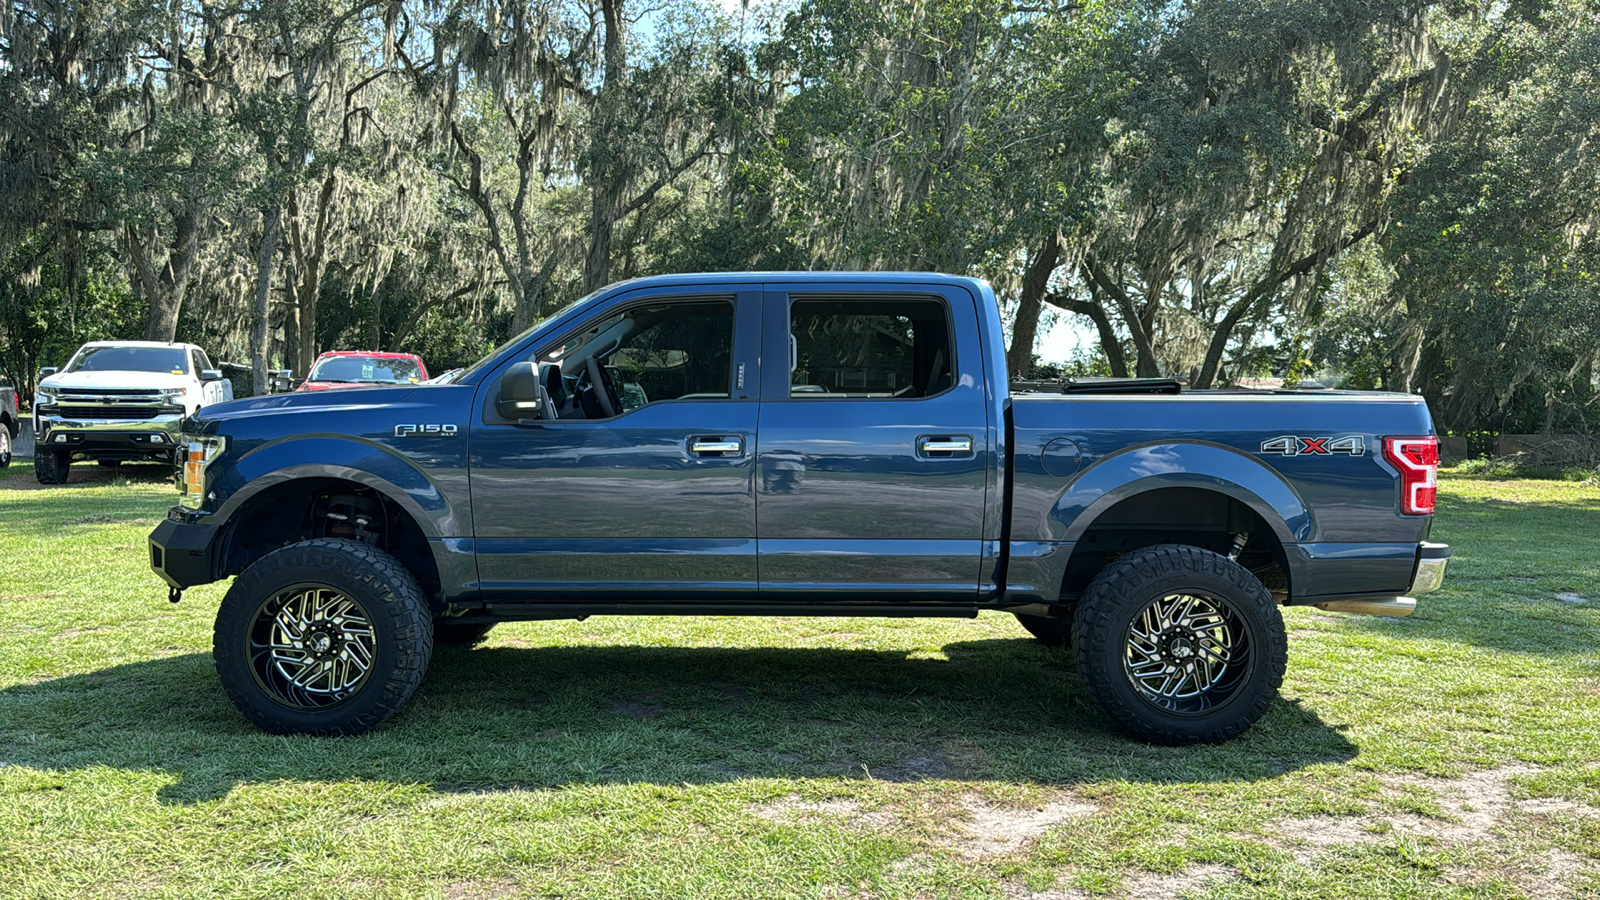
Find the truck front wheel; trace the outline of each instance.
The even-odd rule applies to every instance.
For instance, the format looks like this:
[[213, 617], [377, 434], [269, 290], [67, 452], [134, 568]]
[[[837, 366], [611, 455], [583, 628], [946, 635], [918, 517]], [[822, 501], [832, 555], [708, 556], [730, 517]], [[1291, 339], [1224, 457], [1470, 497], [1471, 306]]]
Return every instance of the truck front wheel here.
[[34, 459], [36, 480], [39, 484], [46, 485], [61, 484], [67, 482], [71, 461], [69, 453], [36, 449]]
[[262, 729], [281, 734], [349, 735], [368, 731], [398, 711], [417, 689], [430, 659], [433, 643], [431, 614], [416, 579], [393, 556], [359, 541], [323, 538], [296, 543], [265, 555], [236, 578], [218, 610], [214, 636], [213, 657], [222, 684], [235, 706]]
[[1076, 668], [1092, 696], [1124, 732], [1149, 742], [1172, 745], [1223, 741], [1242, 733], [1265, 714], [1276, 695], [1286, 667], [1287, 642], [1280, 612], [1269, 592], [1249, 571], [1223, 556], [1192, 546], [1166, 545], [1136, 550], [1104, 568], [1089, 585], [1073, 619]]

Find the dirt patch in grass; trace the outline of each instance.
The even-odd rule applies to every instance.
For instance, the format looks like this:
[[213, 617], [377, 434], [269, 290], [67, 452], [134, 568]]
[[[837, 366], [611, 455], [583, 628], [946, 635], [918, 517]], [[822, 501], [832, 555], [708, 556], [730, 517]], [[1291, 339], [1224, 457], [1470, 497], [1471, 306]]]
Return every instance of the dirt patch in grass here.
[[520, 893], [520, 884], [515, 878], [506, 877], [487, 881], [465, 882], [455, 882], [447, 886], [444, 896], [450, 900], [496, 900], [516, 896]]
[[[1138, 873], [1125, 880], [1122, 892], [1115, 895], [1130, 900], [1168, 900], [1188, 894], [1198, 894], [1214, 884], [1235, 880], [1236, 876], [1233, 870], [1225, 866], [1207, 864], [1187, 867], [1175, 873]], [[1075, 888], [1054, 888], [1042, 891], [1033, 891], [1021, 886], [1011, 885], [1004, 888], [1004, 896], [1009, 900], [1088, 900], [1103, 894], [1094, 894]]]
[[835, 799], [819, 801], [807, 801], [794, 797], [786, 797], [754, 806], [750, 811], [759, 817], [774, 822], [791, 823], [820, 818], [842, 819], [850, 827], [869, 829], [885, 828], [895, 824], [895, 817], [889, 812], [878, 810], [866, 811], [857, 801], [846, 799]]
[[[1268, 843], [1291, 853], [1299, 864], [1313, 866], [1328, 848], [1340, 845], [1382, 845], [1401, 837], [1425, 839], [1445, 844], [1496, 843], [1503, 832], [1513, 829], [1519, 816], [1561, 815], [1598, 816], [1600, 810], [1562, 798], [1514, 799], [1511, 788], [1513, 779], [1538, 773], [1532, 766], [1512, 765], [1446, 778], [1410, 775], [1384, 777], [1391, 794], [1426, 799], [1440, 814], [1407, 813], [1353, 817], [1315, 817], [1279, 820], [1271, 824]], [[1452, 880], [1474, 882], [1489, 874], [1511, 882], [1532, 898], [1557, 898], [1573, 896], [1574, 884], [1597, 873], [1579, 856], [1553, 848], [1542, 857], [1531, 860], [1507, 859], [1503, 866], [1490, 872], [1469, 871], [1456, 874]]]
[[1455, 778], [1437, 778], [1422, 776], [1394, 776], [1383, 779], [1393, 793], [1410, 795], [1431, 794], [1441, 814], [1437, 817], [1411, 813], [1340, 818], [1322, 816], [1279, 820], [1269, 825], [1272, 845], [1291, 851], [1301, 862], [1309, 862], [1322, 848], [1342, 844], [1389, 842], [1391, 835], [1417, 836], [1447, 843], [1491, 840], [1495, 829], [1503, 825], [1513, 810], [1545, 813], [1575, 810], [1578, 805], [1562, 800], [1513, 801], [1509, 788], [1510, 779], [1535, 773], [1532, 767], [1509, 766], [1474, 772]]
[[1127, 900], [1169, 900], [1187, 893], [1200, 891], [1210, 883], [1233, 880], [1234, 876], [1233, 870], [1221, 865], [1208, 864], [1188, 867], [1176, 873], [1166, 874], [1144, 873], [1127, 880], [1125, 887]]
[[964, 856], [978, 857], [1013, 853], [1031, 844], [1052, 827], [1070, 819], [1098, 813], [1098, 806], [1070, 796], [1035, 807], [1013, 807], [993, 803], [973, 795], [967, 795], [960, 804], [967, 820], [958, 825], [964, 833], [950, 845]]

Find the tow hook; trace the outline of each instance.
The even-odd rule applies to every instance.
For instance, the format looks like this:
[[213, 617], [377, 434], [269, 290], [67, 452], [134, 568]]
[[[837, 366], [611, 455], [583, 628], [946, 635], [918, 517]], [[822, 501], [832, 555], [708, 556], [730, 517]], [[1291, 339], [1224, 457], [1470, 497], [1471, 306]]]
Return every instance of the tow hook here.
[[182, 598], [182, 590], [175, 587], [169, 587], [169, 592], [168, 601], [174, 604], [178, 603]]

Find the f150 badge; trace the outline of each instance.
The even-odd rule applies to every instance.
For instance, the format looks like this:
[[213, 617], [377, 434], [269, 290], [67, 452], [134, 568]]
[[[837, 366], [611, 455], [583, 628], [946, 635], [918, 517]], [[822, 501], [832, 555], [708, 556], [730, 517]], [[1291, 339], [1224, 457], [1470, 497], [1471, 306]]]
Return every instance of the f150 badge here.
[[394, 436], [398, 438], [403, 437], [455, 437], [458, 432], [458, 426], [454, 424], [401, 424], [394, 427]]
[[1352, 456], [1361, 456], [1365, 454], [1365, 445], [1363, 437], [1359, 435], [1309, 437], [1290, 435], [1281, 435], [1262, 442], [1259, 452], [1265, 454], [1276, 454], [1286, 457], [1345, 454]]

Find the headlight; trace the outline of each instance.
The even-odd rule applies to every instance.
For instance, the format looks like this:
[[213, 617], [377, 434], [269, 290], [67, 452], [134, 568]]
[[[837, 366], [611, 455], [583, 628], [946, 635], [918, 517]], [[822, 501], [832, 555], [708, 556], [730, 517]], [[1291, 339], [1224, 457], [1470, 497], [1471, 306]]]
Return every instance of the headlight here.
[[53, 404], [59, 397], [60, 389], [55, 387], [38, 386], [34, 400], [34, 406]]
[[185, 388], [174, 388], [170, 389], [162, 389], [157, 392], [162, 399], [170, 403], [181, 402], [187, 392]]
[[226, 438], [220, 437], [190, 437], [183, 466], [183, 493], [179, 504], [192, 508], [199, 508], [203, 503], [205, 487], [205, 472], [208, 466], [226, 450]]

